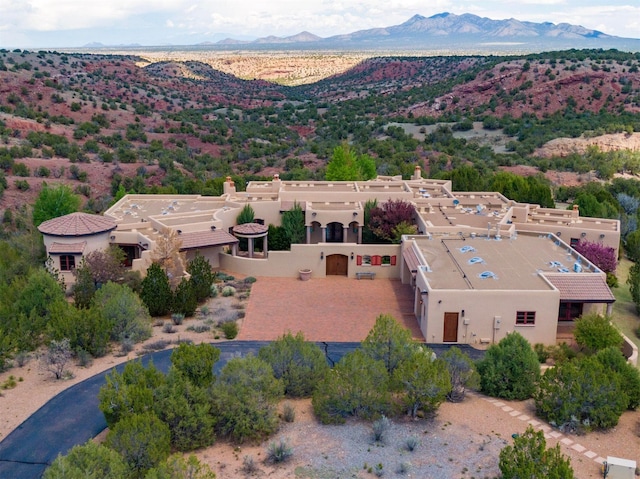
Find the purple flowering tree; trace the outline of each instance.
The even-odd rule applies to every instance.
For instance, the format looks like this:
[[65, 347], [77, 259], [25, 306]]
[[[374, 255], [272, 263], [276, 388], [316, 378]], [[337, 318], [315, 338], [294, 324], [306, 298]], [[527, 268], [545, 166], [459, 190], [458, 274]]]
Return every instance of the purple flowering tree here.
[[614, 273], [617, 266], [617, 258], [616, 253], [613, 247], [606, 246], [601, 243], [595, 242], [591, 242], [586, 240], [582, 240], [575, 246], [575, 250], [594, 264], [605, 273]]

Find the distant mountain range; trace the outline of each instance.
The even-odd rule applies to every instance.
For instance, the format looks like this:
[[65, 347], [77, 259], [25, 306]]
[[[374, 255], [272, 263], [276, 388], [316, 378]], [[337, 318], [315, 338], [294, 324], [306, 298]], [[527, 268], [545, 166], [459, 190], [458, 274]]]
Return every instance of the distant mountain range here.
[[[501, 50], [507, 52], [528, 52], [576, 48], [616, 48], [628, 51], [640, 51], [640, 39], [623, 38], [568, 23], [555, 24], [550, 22], [539, 23], [522, 21], [515, 19], [495, 20], [470, 14], [458, 15], [446, 12], [427, 17], [416, 15], [400, 25], [362, 30], [350, 33], [323, 38], [306, 31], [287, 37], [269, 36], [250, 41], [228, 38], [215, 42], [204, 42], [193, 46], [219, 49], [230, 49], [240, 47], [251, 49], [275, 49], [285, 47], [289, 49], [304, 49], [395, 50], [444, 50], [463, 53]], [[98, 48], [104, 45], [93, 43], [84, 46], [88, 48]]]
[[351, 33], [322, 38], [306, 31], [292, 36], [284, 37], [270, 36], [250, 41], [242, 41], [229, 38], [213, 44], [219, 46], [235, 46], [296, 45], [302, 48], [323, 48], [332, 47], [355, 48], [434, 48], [445, 47], [449, 49], [475, 47], [481, 50], [483, 46], [495, 48], [496, 44], [513, 45], [523, 45], [527, 49], [548, 48], [614, 48], [628, 44], [633, 48], [640, 49], [640, 39], [627, 39], [606, 34], [602, 32], [566, 23], [553, 24], [549, 22], [539, 23], [520, 21], [516, 19], [495, 20], [470, 14], [458, 15], [446, 12], [427, 17], [416, 15], [400, 25], [362, 30]]

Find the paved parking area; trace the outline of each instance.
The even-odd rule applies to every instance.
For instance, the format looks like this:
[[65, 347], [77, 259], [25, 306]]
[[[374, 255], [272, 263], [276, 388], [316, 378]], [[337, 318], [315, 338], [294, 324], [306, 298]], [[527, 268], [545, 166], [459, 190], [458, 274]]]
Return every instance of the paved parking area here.
[[289, 331], [295, 334], [301, 330], [308, 341], [359, 342], [365, 338], [380, 314], [389, 314], [411, 331], [414, 338], [424, 341], [413, 312], [413, 292], [410, 286], [402, 284], [400, 280], [378, 279], [373, 280], [365, 279], [360, 280], [339, 276], [313, 279], [302, 281], [296, 278], [281, 278], [261, 277], [253, 284], [250, 298], [238, 337], [242, 340], [274, 340]]

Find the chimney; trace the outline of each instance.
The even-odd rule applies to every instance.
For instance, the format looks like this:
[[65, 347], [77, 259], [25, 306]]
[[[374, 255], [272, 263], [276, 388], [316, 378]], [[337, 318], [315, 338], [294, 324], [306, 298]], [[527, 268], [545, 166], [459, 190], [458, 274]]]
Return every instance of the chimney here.
[[225, 181], [223, 184], [223, 194], [227, 195], [228, 194], [235, 194], [236, 192], [235, 184], [234, 183], [230, 176], [227, 176]]
[[573, 206], [572, 213], [572, 218], [578, 218], [579, 216], [579, 206], [578, 204], [574, 204]]
[[276, 173], [273, 175], [272, 184], [272, 189], [275, 191], [279, 191], [279, 190], [281, 186], [281, 181], [278, 173]]
[[418, 180], [422, 179], [421, 168], [419, 165], [416, 165], [414, 169], [414, 173], [412, 179], [414, 180]]

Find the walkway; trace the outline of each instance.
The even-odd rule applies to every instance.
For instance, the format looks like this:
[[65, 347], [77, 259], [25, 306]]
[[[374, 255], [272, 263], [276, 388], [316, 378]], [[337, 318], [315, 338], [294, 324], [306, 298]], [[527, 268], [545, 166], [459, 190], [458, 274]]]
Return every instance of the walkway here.
[[360, 342], [365, 339], [380, 314], [389, 314], [411, 331], [414, 338], [424, 341], [413, 311], [413, 292], [410, 286], [402, 284], [399, 280], [379, 279], [364, 279], [360, 280], [339, 276], [313, 279], [307, 281], [290, 278], [273, 278], [261, 277], [252, 285], [251, 296], [238, 338], [244, 340], [275, 340], [289, 331], [295, 334], [301, 330], [308, 341]]

